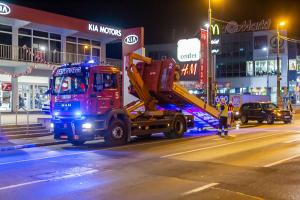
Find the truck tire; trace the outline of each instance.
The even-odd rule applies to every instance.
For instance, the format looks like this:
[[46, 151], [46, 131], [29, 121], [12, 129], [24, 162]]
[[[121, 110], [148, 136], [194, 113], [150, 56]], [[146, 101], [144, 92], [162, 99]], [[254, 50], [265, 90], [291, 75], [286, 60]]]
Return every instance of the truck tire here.
[[267, 118], [267, 123], [269, 124], [273, 124], [274, 122], [274, 117], [272, 115], [268, 115]]
[[186, 123], [185, 119], [181, 116], [176, 116], [173, 122], [172, 126], [173, 126], [171, 131], [169, 132], [165, 132], [164, 134], [167, 138], [174, 139], [183, 137], [184, 134], [186, 130]]
[[79, 146], [84, 145], [85, 141], [78, 140], [76, 141], [77, 140], [72, 140], [71, 143], [73, 146]]
[[242, 124], [247, 124], [248, 122], [248, 117], [246, 115], [242, 115], [240, 119], [241, 119]]
[[114, 119], [110, 124], [107, 131], [106, 132], [104, 137], [105, 143], [106, 145], [113, 146], [122, 145], [126, 144], [127, 140], [128, 131], [124, 122], [118, 119]]

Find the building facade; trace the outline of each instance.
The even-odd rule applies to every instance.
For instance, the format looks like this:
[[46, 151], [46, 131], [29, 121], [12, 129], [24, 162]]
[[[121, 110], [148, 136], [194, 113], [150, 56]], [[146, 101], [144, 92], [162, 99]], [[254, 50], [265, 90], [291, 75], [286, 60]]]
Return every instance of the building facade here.
[[[277, 30], [271, 30], [271, 20], [264, 20], [256, 23], [250, 21], [246, 21], [239, 25], [235, 23], [223, 27], [215, 25], [212, 26], [212, 40], [211, 40], [213, 59], [215, 71], [217, 90], [217, 94], [249, 94], [266, 95], [270, 96], [272, 101], [276, 103], [277, 79]], [[280, 39], [280, 57], [281, 87], [282, 95], [285, 97], [289, 96], [295, 99], [300, 103], [299, 89], [300, 83], [300, 56], [299, 47], [294, 43], [290, 43]], [[161, 47], [157, 45], [152, 45], [146, 46], [147, 55], [155, 58], [172, 55], [176, 59], [176, 44], [168, 44]], [[287, 30], [281, 30], [279, 35], [287, 36]], [[188, 83], [189, 87], [196, 84]]]
[[24, 7], [12, 4], [5, 4], [0, 2], [0, 86], [0, 111], [17, 111], [19, 108], [19, 101], [21, 98], [24, 102], [24, 108], [29, 111], [40, 110], [43, 104], [50, 100], [46, 92], [49, 87], [49, 79], [54, 68], [65, 63], [76, 63], [86, 61], [93, 59], [97, 63], [106, 63], [121, 66], [122, 64], [121, 60], [110, 59], [106, 58], [106, 45], [112, 42], [122, 41], [122, 29], [115, 27], [60, 15], [38, 10]]

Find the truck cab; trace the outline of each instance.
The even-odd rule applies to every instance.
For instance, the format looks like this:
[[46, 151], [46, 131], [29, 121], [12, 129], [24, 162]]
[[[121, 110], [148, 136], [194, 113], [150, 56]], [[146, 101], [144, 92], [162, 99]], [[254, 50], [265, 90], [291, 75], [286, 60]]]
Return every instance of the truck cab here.
[[106, 125], [106, 115], [113, 110], [121, 109], [121, 79], [120, 70], [115, 67], [109, 66], [96, 66], [89, 64], [70, 64], [59, 67], [54, 71], [51, 89], [51, 108], [53, 116], [51, 125], [53, 129], [55, 139], [67, 139], [75, 144], [80, 144], [87, 140], [91, 140], [95, 139], [95, 136], [101, 135], [101, 130], [104, 130]]

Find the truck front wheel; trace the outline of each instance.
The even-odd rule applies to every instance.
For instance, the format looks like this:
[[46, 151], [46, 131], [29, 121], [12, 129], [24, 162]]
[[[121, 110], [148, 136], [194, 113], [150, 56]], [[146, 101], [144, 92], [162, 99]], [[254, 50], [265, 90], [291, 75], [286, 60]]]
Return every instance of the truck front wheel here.
[[175, 117], [173, 124], [172, 130], [169, 132], [164, 133], [165, 136], [169, 138], [174, 139], [183, 137], [184, 134], [186, 129], [186, 122], [184, 118], [180, 116], [176, 116], [178, 117]]
[[117, 119], [112, 121], [111, 122], [106, 133], [105, 134], [104, 139], [106, 144], [110, 146], [122, 145], [126, 143], [127, 139], [128, 131], [123, 121]]

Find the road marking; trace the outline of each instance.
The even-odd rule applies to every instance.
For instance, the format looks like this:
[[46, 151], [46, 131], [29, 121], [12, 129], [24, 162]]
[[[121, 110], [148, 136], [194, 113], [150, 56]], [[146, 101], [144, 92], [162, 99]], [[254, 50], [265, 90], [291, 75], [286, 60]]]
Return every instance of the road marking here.
[[175, 154], [170, 154], [163, 156], [159, 157], [161, 158], [165, 158], [181, 155], [189, 153], [211, 149], [225, 146], [228, 146], [232, 144], [236, 144], [245, 142], [255, 140], [264, 138], [282, 134], [283, 133], [277, 133], [273, 134], [270, 134], [268, 135], [255, 138], [251, 138], [243, 140], [233, 142], [222, 144], [217, 145], [213, 146], [205, 147], [191, 150], [182, 152], [174, 153]]
[[288, 141], [283, 142], [283, 143], [288, 144], [300, 141], [300, 138], [296, 139]]
[[69, 174], [64, 176], [52, 178], [50, 179], [39, 180], [28, 182], [21, 183], [19, 184], [11, 185], [3, 187], [0, 188], [0, 191], [5, 190], [21, 187], [29, 185], [31, 185], [39, 183], [47, 182], [51, 181], [55, 181], [64, 179], [68, 179], [78, 177], [80, 177], [96, 173], [99, 170], [90, 170], [88, 171], [87, 171], [80, 173]]
[[194, 189], [186, 192], [181, 194], [183, 195], [181, 196], [184, 196], [199, 192], [205, 190], [214, 186], [219, 185], [219, 183], [211, 183], [206, 185], [205, 185]]
[[95, 153], [101, 151], [112, 150], [121, 149], [129, 147], [133, 147], [147, 145], [157, 144], [170, 142], [177, 141], [185, 140], [190, 139], [194, 139], [213, 136], [215, 135], [208, 135], [202, 136], [204, 135], [200, 135], [198, 136], [194, 136], [183, 138], [175, 139], [171, 139], [173, 140], [168, 139], [157, 141], [144, 143], [134, 144], [130, 144], [122, 146], [116, 147], [105, 148], [97, 150], [86, 151], [74, 153], [58, 155], [54, 156], [50, 156], [38, 158], [28, 159], [21, 160], [8, 162], [0, 163], [0, 166], [12, 164], [27, 162], [33, 161], [37, 161], [47, 159], [63, 157], [67, 156], [82, 155], [82, 154]]
[[267, 167], [265, 168], [270, 167], [271, 167], [282, 163], [296, 158], [300, 157], [299, 153], [298, 155], [295, 155], [288, 158], [277, 161], [263, 166], [263, 167]]

